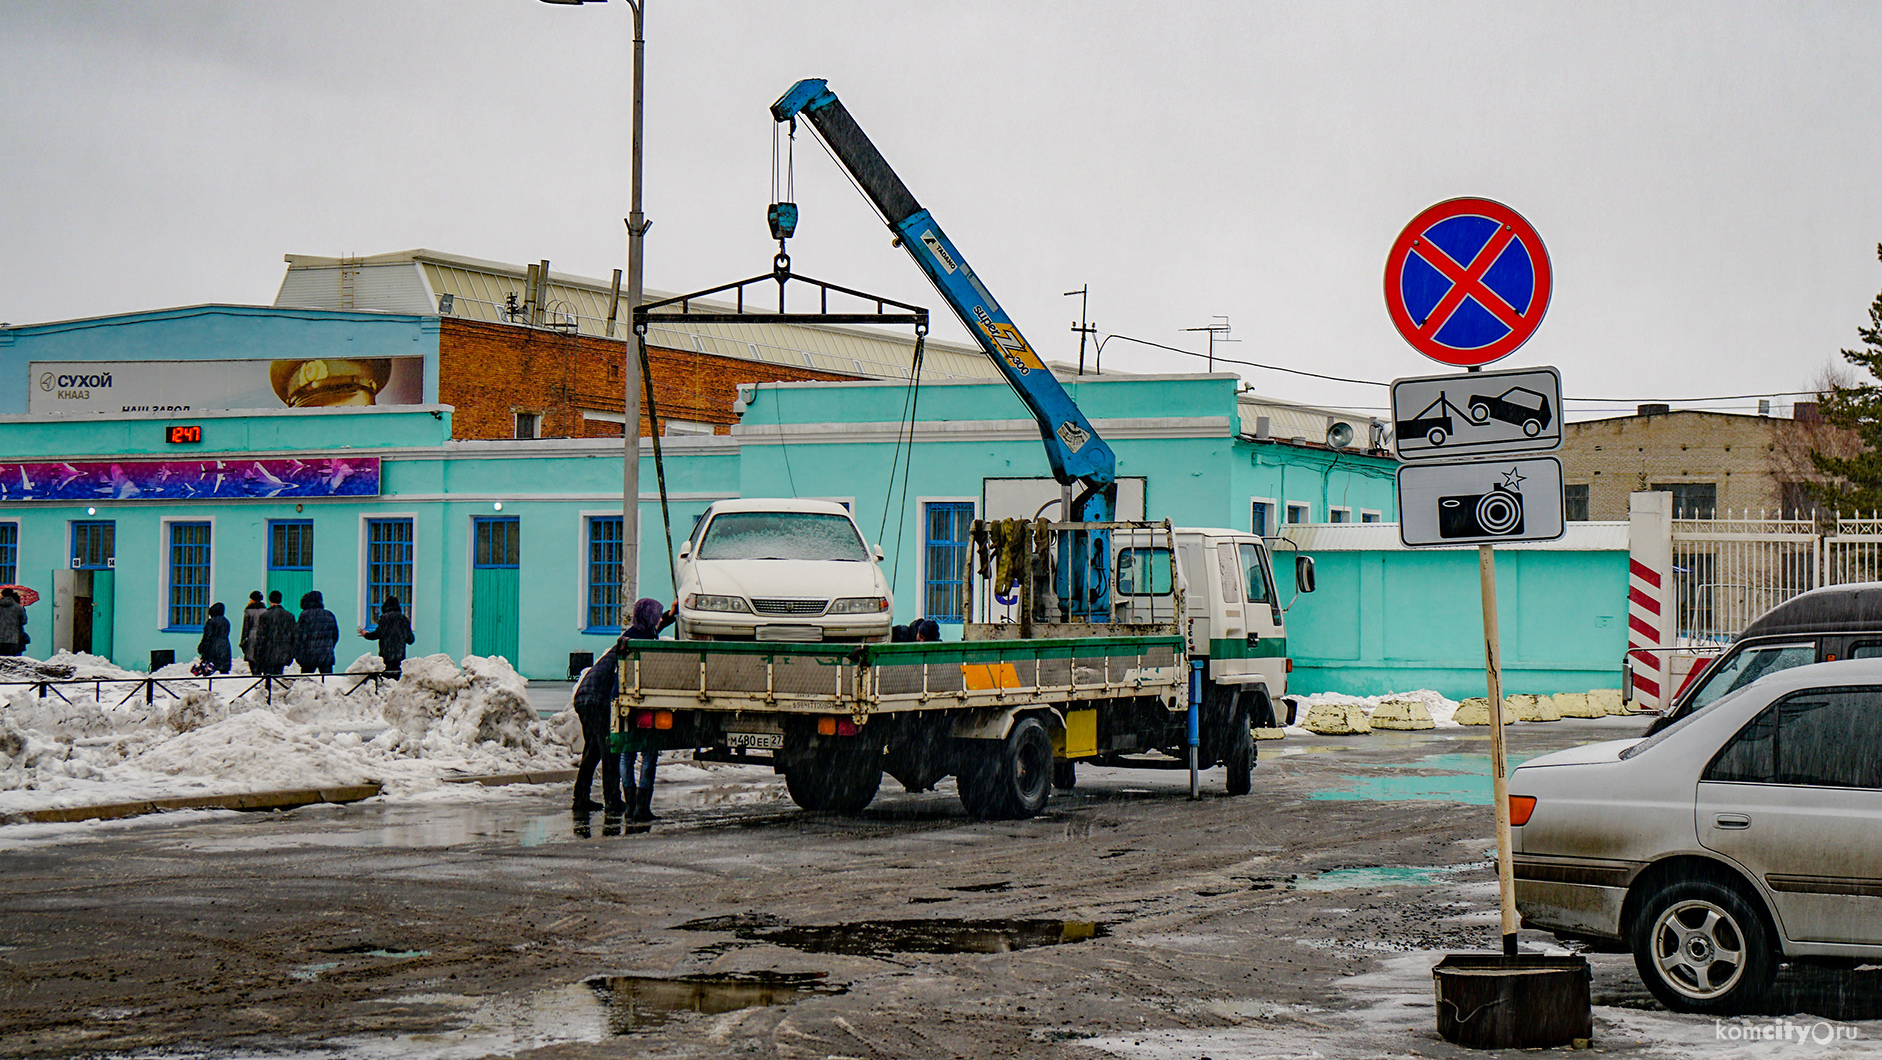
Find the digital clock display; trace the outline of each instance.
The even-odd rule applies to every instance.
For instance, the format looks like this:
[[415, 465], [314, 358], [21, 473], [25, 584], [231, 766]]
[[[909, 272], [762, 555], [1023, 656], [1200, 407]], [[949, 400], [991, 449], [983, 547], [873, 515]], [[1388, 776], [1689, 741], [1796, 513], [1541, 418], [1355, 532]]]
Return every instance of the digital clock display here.
[[202, 442], [202, 427], [198, 425], [173, 425], [168, 427], [166, 439], [168, 444], [198, 444]]

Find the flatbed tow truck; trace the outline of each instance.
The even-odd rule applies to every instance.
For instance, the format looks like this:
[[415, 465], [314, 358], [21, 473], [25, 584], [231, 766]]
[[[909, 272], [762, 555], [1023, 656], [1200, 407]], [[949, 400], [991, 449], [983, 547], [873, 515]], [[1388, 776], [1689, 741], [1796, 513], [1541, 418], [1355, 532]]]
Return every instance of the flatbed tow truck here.
[[[769, 765], [784, 775], [791, 798], [804, 809], [856, 813], [873, 800], [885, 771], [916, 792], [954, 775], [963, 807], [978, 818], [1029, 818], [1044, 808], [1053, 787], [1072, 788], [1077, 763], [1190, 769], [1194, 795], [1199, 771], [1222, 763], [1231, 795], [1248, 793], [1255, 756], [1250, 724], [1272, 722], [1289, 670], [1282, 604], [1265, 542], [1251, 534], [1115, 520], [1115, 457], [927, 211], [921, 207], [821, 79], [799, 82], [770, 108], [776, 122], [808, 120], [1036, 418], [1069, 520], [974, 525], [981, 599], [1013, 599], [998, 621], [967, 623], [961, 643], [792, 644], [713, 641], [633, 641], [621, 657], [614, 728], [652, 734], [664, 749], [694, 749], [696, 759]], [[1298, 557], [1295, 581], [1301, 591], [1312, 591], [1312, 560]]]

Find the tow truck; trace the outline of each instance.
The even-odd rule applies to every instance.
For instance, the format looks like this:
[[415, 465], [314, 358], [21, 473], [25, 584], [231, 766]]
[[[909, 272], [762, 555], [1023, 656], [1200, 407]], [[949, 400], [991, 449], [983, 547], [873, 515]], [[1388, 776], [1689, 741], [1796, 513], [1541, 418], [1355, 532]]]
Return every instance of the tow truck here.
[[[790, 797], [803, 809], [856, 813], [874, 799], [885, 771], [916, 792], [954, 775], [962, 805], [976, 818], [1026, 818], [1040, 812], [1054, 787], [1072, 788], [1078, 762], [1190, 770], [1193, 797], [1201, 770], [1223, 763], [1230, 795], [1247, 794], [1255, 758], [1250, 721], [1271, 722], [1287, 681], [1285, 610], [1265, 542], [1252, 534], [1116, 519], [1116, 457], [928, 211], [923, 209], [821, 78], [797, 82], [770, 109], [775, 122], [808, 121], [1036, 419], [1054, 478], [1062, 485], [1062, 520], [975, 522], [976, 588], [987, 620], [966, 623], [961, 643], [783, 644], [716, 640], [633, 641], [621, 657], [614, 727], [651, 733], [664, 749], [692, 749], [697, 760], [769, 765], [784, 776]], [[1312, 559], [1296, 556], [1296, 589], [1313, 588]]]

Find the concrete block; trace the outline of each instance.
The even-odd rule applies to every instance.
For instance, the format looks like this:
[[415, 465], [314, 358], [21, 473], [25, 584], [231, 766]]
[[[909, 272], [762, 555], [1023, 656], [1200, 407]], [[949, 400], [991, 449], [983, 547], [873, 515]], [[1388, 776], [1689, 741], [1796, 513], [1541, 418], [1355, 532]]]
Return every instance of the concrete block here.
[[1422, 730], [1435, 728], [1435, 723], [1426, 706], [1421, 702], [1405, 700], [1393, 700], [1381, 703], [1370, 715], [1369, 722], [1372, 728], [1384, 730]]
[[1556, 710], [1551, 697], [1526, 694], [1505, 695], [1505, 712], [1519, 721], [1528, 722], [1550, 722], [1560, 720], [1561, 714]]
[[1274, 728], [1255, 727], [1252, 732], [1255, 740], [1280, 740], [1285, 738], [1285, 730], [1278, 727]]
[[1308, 731], [1323, 735], [1345, 735], [1369, 733], [1371, 729], [1363, 707], [1357, 704], [1320, 703], [1311, 706], [1301, 724]]
[[1605, 707], [1595, 704], [1588, 693], [1558, 693], [1552, 697], [1555, 707], [1562, 718], [1595, 718], [1604, 716], [1606, 712]]
[[[1462, 701], [1454, 715], [1454, 720], [1461, 725], [1489, 726], [1489, 704], [1486, 697], [1472, 697]], [[1505, 709], [1503, 720], [1505, 725], [1511, 724], [1515, 720], [1511, 712]]]

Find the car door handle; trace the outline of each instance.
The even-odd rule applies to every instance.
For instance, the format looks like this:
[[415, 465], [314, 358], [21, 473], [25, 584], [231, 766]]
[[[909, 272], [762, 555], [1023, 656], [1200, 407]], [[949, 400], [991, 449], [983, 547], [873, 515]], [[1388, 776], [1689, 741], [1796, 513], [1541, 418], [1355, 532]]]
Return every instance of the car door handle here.
[[1749, 827], [1751, 820], [1748, 815], [1732, 813], [1720, 814], [1715, 816], [1715, 826], [1724, 829], [1743, 829]]

